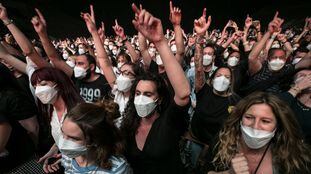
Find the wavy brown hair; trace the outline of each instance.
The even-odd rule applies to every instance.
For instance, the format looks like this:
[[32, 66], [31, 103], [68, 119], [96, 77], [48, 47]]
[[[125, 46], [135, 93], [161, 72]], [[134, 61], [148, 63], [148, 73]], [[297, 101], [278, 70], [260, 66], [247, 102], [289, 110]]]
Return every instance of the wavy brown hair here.
[[240, 146], [241, 138], [240, 124], [243, 115], [252, 105], [259, 104], [266, 104], [270, 106], [277, 120], [277, 126], [275, 135], [271, 141], [272, 145], [271, 148], [272, 152], [273, 164], [279, 166], [282, 171], [286, 173], [293, 173], [293, 171], [301, 171], [300, 173], [310, 173], [310, 166], [306, 165], [311, 163], [311, 156], [309, 147], [304, 143], [300, 132], [298, 123], [295, 118], [294, 114], [286, 103], [281, 100], [276, 96], [272, 94], [261, 92], [256, 92], [241, 100], [230, 115], [225, 123], [223, 128], [220, 132], [219, 136], [219, 140], [216, 146], [215, 145], [217, 152], [213, 162], [216, 168], [222, 170], [229, 167], [231, 161], [238, 151], [238, 147]]
[[112, 165], [111, 161], [109, 160], [111, 156], [121, 156], [124, 149], [123, 142], [119, 131], [114, 124], [113, 120], [116, 115], [120, 115], [117, 104], [109, 100], [105, 100], [100, 103], [96, 104], [84, 103], [80, 104], [75, 107], [66, 115], [66, 119], [70, 119], [72, 121], [77, 124], [82, 131], [85, 138], [86, 148], [87, 146], [88, 150], [87, 154], [88, 158], [94, 160], [96, 165], [102, 168], [109, 170], [111, 169]]

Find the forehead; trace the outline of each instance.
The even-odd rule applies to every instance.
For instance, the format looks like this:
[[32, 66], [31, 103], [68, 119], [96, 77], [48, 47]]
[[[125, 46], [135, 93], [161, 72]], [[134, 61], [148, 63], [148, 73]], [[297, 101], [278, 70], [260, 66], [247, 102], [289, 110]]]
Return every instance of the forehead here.
[[275, 56], [280, 57], [285, 55], [285, 52], [283, 50], [277, 49], [277, 51], [276, 49], [272, 55]]
[[234, 52], [229, 55], [231, 56], [240, 57], [240, 53], [238, 52]]
[[83, 138], [83, 133], [79, 126], [69, 118], [66, 118], [63, 123], [62, 128], [63, 133], [68, 136], [74, 137], [78, 137]]
[[262, 117], [267, 118], [276, 119], [272, 109], [268, 104], [263, 103], [261, 104], [255, 104], [248, 108], [246, 112], [246, 114], [250, 114], [256, 117], [264, 118]]
[[134, 73], [133, 70], [132, 66], [128, 65], [129, 64], [124, 64], [121, 68], [120, 70], [124, 72], [124, 71], [128, 71]]
[[145, 92], [150, 92], [155, 93], [157, 90], [156, 85], [153, 81], [147, 80], [140, 80], [137, 85], [136, 87], [136, 91]]
[[205, 47], [203, 50], [203, 52], [214, 52], [214, 49], [210, 47]]
[[302, 76], [311, 75], [311, 70], [303, 70], [299, 71], [296, 75], [297, 76]]
[[216, 75], [218, 74], [225, 75], [231, 75], [230, 70], [227, 68], [219, 68], [221, 69], [217, 70]]
[[87, 59], [85, 55], [80, 55], [76, 57], [76, 61], [79, 62], [87, 62]]

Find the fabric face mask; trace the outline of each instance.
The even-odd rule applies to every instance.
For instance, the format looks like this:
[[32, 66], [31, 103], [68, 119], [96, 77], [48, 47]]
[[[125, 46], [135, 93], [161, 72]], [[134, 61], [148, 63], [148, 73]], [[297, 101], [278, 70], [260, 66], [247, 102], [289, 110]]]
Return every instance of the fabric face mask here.
[[79, 67], [75, 66], [74, 69], [74, 75], [76, 78], [81, 79], [85, 77], [86, 77], [87, 73], [87, 70], [81, 67]]
[[224, 76], [219, 76], [221, 77], [216, 77], [213, 81], [213, 88], [217, 91], [222, 92], [226, 91], [229, 87], [230, 83], [230, 80]]
[[274, 60], [269, 61], [269, 65], [271, 69], [271, 70], [276, 71], [280, 70], [285, 64], [286, 63], [282, 60], [278, 58], [276, 59], [272, 59]]
[[163, 63], [160, 55], [158, 55], [160, 54], [156, 55], [156, 61], [157, 65], [163, 65]]
[[68, 65], [72, 68], [76, 67], [75, 66], [75, 63], [69, 60], [66, 61], [67, 65]]
[[85, 50], [81, 48], [79, 48], [78, 51], [79, 55], [81, 55], [85, 53]]
[[145, 117], [149, 115], [153, 112], [157, 105], [155, 101], [149, 97], [142, 95], [138, 95], [140, 96], [135, 96], [134, 103], [137, 113], [141, 118]]
[[35, 90], [35, 94], [43, 104], [52, 104], [55, 100], [57, 96], [57, 92], [58, 93], [56, 89], [55, 90], [55, 86], [53, 87], [46, 85], [44, 86], [37, 86]]
[[228, 65], [232, 67], [236, 66], [238, 63], [239, 59], [238, 58], [233, 56], [234, 57], [229, 57], [228, 60]]
[[203, 66], [206, 66], [211, 64], [212, 62], [212, 56], [211, 56], [207, 54], [206, 53], [203, 57]]
[[63, 155], [68, 156], [70, 158], [75, 158], [79, 156], [83, 155], [87, 153], [87, 148], [85, 146], [81, 145], [78, 144], [70, 140], [65, 139], [61, 136], [59, 140], [59, 145], [58, 147], [60, 151]]
[[298, 63], [302, 58], [300, 57], [296, 57], [298, 58], [294, 58], [292, 62], [293, 65], [294, 63], [294, 65]]
[[245, 126], [241, 124], [241, 128], [242, 136], [244, 140], [244, 141], [249, 148], [254, 149], [258, 149], [264, 146], [268, 143], [269, 143], [272, 138], [274, 137], [276, 129], [272, 132], [260, 130], [254, 129], [250, 127], [246, 126]]
[[125, 92], [129, 91], [132, 85], [133, 79], [127, 78], [129, 77], [124, 76], [121, 74], [116, 80], [117, 89], [120, 91]]

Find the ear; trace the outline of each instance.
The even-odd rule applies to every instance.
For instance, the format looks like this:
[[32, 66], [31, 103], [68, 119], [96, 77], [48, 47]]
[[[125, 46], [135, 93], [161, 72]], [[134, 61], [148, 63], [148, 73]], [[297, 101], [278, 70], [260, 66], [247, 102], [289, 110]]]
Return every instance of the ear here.
[[94, 64], [90, 64], [90, 68], [91, 72], [94, 72], [96, 67]]

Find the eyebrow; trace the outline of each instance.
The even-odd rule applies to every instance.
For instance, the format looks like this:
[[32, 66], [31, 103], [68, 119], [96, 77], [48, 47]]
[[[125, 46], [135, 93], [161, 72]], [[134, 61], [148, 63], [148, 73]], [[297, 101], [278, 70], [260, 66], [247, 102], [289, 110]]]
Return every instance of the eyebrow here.
[[[65, 135], [72, 139], [78, 140], [82, 140], [82, 138], [74, 136], [68, 135], [67, 134]], [[61, 126], [61, 132], [64, 134], [63, 128]]]

